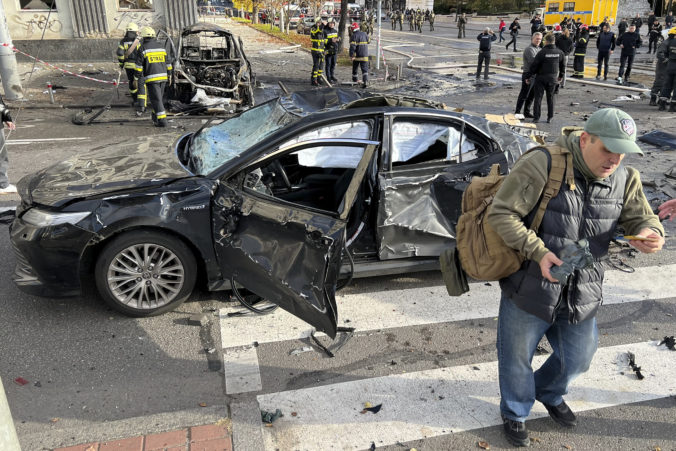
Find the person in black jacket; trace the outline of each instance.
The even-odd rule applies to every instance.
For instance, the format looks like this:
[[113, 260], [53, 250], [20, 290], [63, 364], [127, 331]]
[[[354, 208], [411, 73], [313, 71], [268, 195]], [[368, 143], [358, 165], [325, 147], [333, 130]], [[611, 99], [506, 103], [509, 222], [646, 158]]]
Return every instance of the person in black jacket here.
[[647, 53], [650, 55], [651, 51], [656, 54], [660, 36], [662, 33], [663, 28], [659, 21], [655, 20], [649, 28], [649, 48]]
[[541, 113], [541, 104], [543, 95], [546, 91], [548, 112], [547, 119], [547, 123], [550, 123], [554, 115], [554, 91], [555, 87], [560, 80], [564, 69], [564, 56], [562, 51], [555, 46], [555, 36], [551, 33], [546, 35], [544, 39], [545, 47], [536, 55], [534, 60], [530, 67], [530, 73], [536, 75], [534, 89], [533, 122], [538, 123]]
[[658, 56], [667, 64], [665, 76], [659, 100], [659, 110], [664, 111], [669, 100], [671, 99], [669, 111], [672, 112], [676, 112], [676, 27], [669, 30], [668, 39], [665, 41], [667, 44], [663, 52]]
[[5, 143], [4, 130], [4, 124], [11, 130], [15, 130], [15, 125], [10, 114], [9, 110], [4, 103], [1, 96], [0, 98], [0, 194], [8, 194], [17, 192], [15, 185], [9, 183], [7, 172], [9, 163], [7, 148]]
[[519, 19], [515, 18], [513, 22], [510, 24], [509, 29], [511, 39], [506, 45], [506, 50], [508, 50], [510, 45], [513, 43], [514, 52], [517, 52], [516, 43], [517, 37], [521, 28], [519, 23]]
[[[641, 38], [637, 30], [635, 25], [631, 25], [628, 31], [622, 35], [621, 39], [616, 43], [621, 48], [620, 65], [619, 71], [617, 79], [618, 84], [623, 84], [623, 76], [626, 82], [629, 78], [636, 50], [641, 46], [642, 42]], [[625, 70], [625, 65], [626, 67], [626, 73]]]
[[636, 28], [635, 29], [640, 35], [640, 28], [642, 27], [643, 23], [639, 13], [637, 13], [635, 17], [632, 19], [631, 24], [632, 26], [633, 24]]
[[587, 47], [589, 38], [588, 26], [584, 24], [580, 26], [579, 32], [579, 37], [576, 41], [573, 66], [574, 71], [572, 77], [581, 79], [584, 78], [584, 65]]
[[497, 37], [490, 28], [486, 27], [483, 32], [476, 37], [479, 42], [479, 52], [476, 76], [477, 81], [480, 77], [482, 68], [482, 64], [485, 64], [484, 80], [488, 80], [491, 55], [491, 43], [497, 39]]
[[604, 67], [604, 80], [607, 80], [609, 60], [610, 55], [613, 53], [616, 45], [616, 39], [614, 33], [609, 30], [609, 25], [607, 24], [603, 27], [603, 31], [597, 36], [596, 45], [598, 52], [597, 63], [598, 61], [596, 80], [600, 79], [602, 64]]
[[621, 37], [626, 31], [628, 27], [628, 18], [624, 18], [619, 22], [618, 27], [618, 34], [617, 38], [618, 42]]
[[651, 11], [648, 17], [647, 22], [649, 33], [652, 28], [654, 24], [657, 20], [657, 18], [654, 11]]
[[562, 79], [560, 84], [555, 88], [555, 94], [559, 88], [565, 88], [565, 85], [567, 73], [567, 67], [569, 56], [574, 47], [572, 38], [571, 38], [569, 29], [564, 27], [562, 32], [556, 36], [556, 47], [562, 51], [564, 55], [564, 71], [562, 75]]
[[531, 35], [535, 33], [540, 31], [540, 26], [542, 25], [542, 21], [539, 14], [536, 14], [534, 18], [530, 20], [531, 26]]

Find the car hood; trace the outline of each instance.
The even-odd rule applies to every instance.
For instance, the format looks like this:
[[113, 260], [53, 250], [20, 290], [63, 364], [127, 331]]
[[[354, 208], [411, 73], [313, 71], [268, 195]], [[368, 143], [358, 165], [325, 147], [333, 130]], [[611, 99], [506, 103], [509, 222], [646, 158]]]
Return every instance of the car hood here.
[[171, 145], [179, 136], [177, 133], [157, 136], [136, 138], [118, 144], [98, 148], [86, 153], [73, 157], [24, 177], [18, 182], [17, 187], [23, 201], [29, 204], [36, 204], [59, 207], [75, 199], [162, 184], [192, 175], [180, 165]]

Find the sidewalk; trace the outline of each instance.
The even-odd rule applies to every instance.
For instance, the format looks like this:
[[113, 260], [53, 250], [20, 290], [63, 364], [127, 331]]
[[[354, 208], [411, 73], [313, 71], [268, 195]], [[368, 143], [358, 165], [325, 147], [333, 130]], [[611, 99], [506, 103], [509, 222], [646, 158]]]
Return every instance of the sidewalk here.
[[138, 436], [106, 442], [92, 442], [64, 448], [57, 448], [52, 451], [186, 451], [232, 451], [232, 445], [231, 432], [227, 425], [217, 424], [198, 426], [165, 432]]

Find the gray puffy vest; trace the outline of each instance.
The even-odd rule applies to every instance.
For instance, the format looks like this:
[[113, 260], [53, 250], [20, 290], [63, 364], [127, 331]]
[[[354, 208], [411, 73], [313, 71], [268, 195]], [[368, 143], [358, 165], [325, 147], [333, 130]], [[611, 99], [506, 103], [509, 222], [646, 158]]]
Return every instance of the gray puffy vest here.
[[[578, 170], [574, 170], [576, 190], [570, 190], [565, 182], [558, 195], [549, 201], [538, 235], [548, 249], [558, 255], [564, 246], [585, 237], [589, 241], [590, 249], [595, 261], [592, 267], [577, 271], [570, 277], [565, 292], [562, 284], [550, 282], [542, 277], [539, 264], [532, 260], [526, 260], [519, 271], [501, 280], [500, 285], [503, 291], [521, 309], [549, 323], [553, 323], [558, 309], [567, 306], [570, 323], [577, 323], [594, 316], [602, 301], [602, 286], [604, 271], [600, 259], [607, 254], [610, 241], [613, 237], [623, 206], [627, 172], [624, 166], [620, 166], [611, 176], [604, 180], [588, 182]], [[525, 220], [526, 224], [530, 223], [531, 215]]]

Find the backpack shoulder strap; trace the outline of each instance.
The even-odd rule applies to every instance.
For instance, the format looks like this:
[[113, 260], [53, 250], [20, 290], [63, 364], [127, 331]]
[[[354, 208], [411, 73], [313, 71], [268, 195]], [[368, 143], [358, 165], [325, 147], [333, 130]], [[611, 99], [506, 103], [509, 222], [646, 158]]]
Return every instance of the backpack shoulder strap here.
[[548, 172], [548, 179], [543, 192], [541, 200], [530, 227], [533, 231], [537, 232], [545, 213], [549, 201], [558, 194], [565, 178], [570, 190], [575, 190], [573, 159], [572, 154], [568, 149], [555, 145], [545, 147], [537, 147], [531, 150], [542, 150], [547, 153], [550, 165]]

